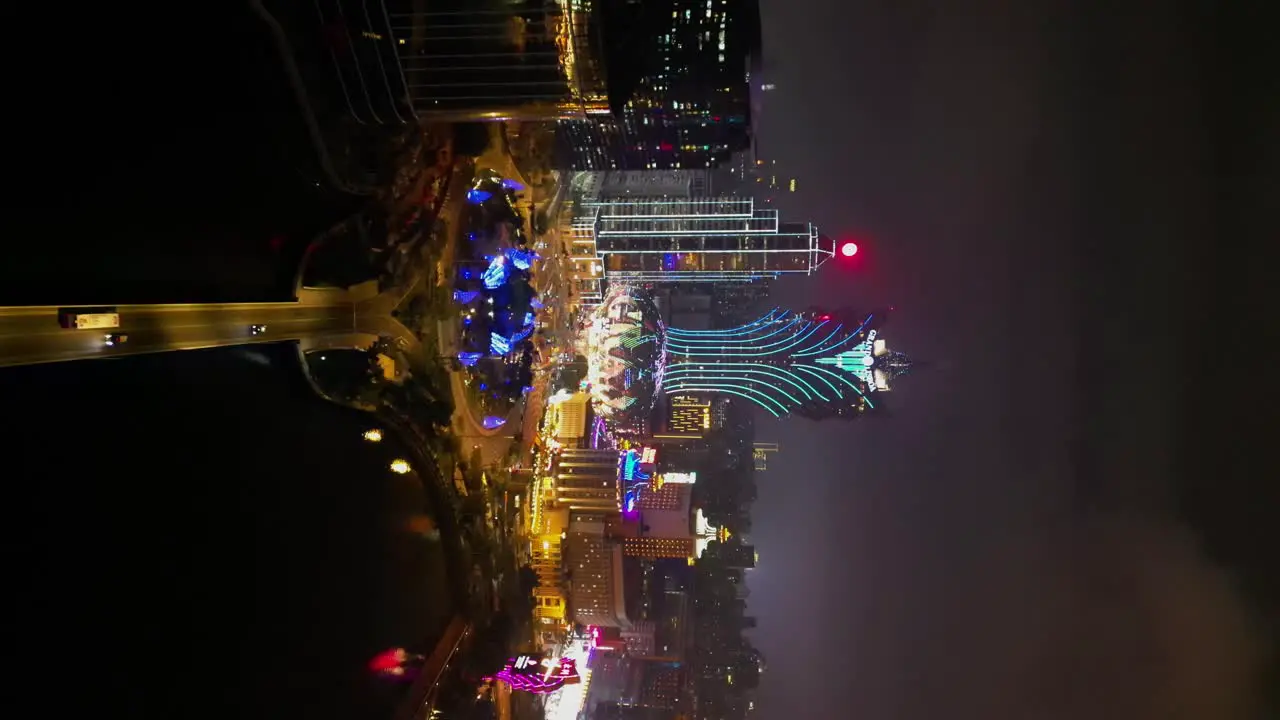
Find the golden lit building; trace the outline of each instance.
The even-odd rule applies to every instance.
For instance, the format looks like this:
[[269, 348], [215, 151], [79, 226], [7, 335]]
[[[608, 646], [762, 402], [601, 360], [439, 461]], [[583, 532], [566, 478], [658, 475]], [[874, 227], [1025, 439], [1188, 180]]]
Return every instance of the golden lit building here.
[[530, 564], [538, 576], [539, 584], [534, 593], [535, 601], [534, 616], [542, 624], [563, 623], [567, 617], [567, 594], [564, 589], [563, 558], [562, 554], [563, 536], [568, 524], [568, 511], [548, 511], [544, 516], [546, 525], [542, 533], [534, 537], [531, 543]]
[[620, 505], [620, 490], [618, 481], [620, 456], [617, 450], [601, 450], [565, 448], [560, 452], [554, 472], [554, 486], [555, 507], [577, 511], [618, 512]]
[[605, 537], [603, 516], [586, 515], [573, 517], [567, 535], [567, 563], [569, 570], [568, 582], [574, 621], [580, 624], [627, 628], [632, 624], [626, 613], [624, 591], [623, 548]]
[[779, 452], [780, 448], [779, 443], [757, 442], [753, 444], [753, 455], [754, 469], [762, 471], [768, 469], [768, 456], [775, 453]]
[[627, 538], [622, 541], [624, 555], [644, 559], [663, 559], [667, 558], [684, 559], [695, 556], [695, 537], [663, 537], [641, 536], [632, 538]]
[[667, 416], [666, 431], [660, 435], [665, 437], [698, 439], [704, 437], [711, 427], [712, 421], [712, 411], [710, 399], [687, 395], [677, 395], [671, 398]]

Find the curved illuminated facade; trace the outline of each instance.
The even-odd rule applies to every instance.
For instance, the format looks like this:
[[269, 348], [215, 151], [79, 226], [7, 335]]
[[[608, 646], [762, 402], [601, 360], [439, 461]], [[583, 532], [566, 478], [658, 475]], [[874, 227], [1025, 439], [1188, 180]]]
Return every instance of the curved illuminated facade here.
[[636, 287], [616, 286], [596, 309], [585, 331], [591, 390], [595, 411], [613, 425], [648, 415], [658, 391], [670, 395], [712, 394], [747, 399], [775, 417], [793, 414], [813, 419], [854, 418], [877, 405], [876, 396], [890, 390], [894, 379], [910, 371], [912, 362], [903, 353], [890, 350], [879, 332], [887, 313], [772, 310], [753, 322], [735, 328], [718, 330], [687, 330], [663, 325], [655, 304]]
[[910, 370], [911, 362], [904, 354], [890, 350], [879, 333], [884, 313], [829, 313], [817, 311], [799, 312], [775, 309], [753, 322], [727, 330], [689, 330], [667, 328], [667, 362], [663, 379], [663, 391], [668, 394], [721, 394], [749, 400], [775, 417], [790, 414], [816, 419], [835, 417], [853, 418], [876, 406], [876, 394], [888, 391], [894, 379]]
[[645, 419], [652, 409], [660, 385], [665, 359], [666, 330], [658, 310], [648, 296], [626, 287], [617, 287], [609, 293], [590, 318], [585, 334], [589, 381], [595, 412], [615, 423]]

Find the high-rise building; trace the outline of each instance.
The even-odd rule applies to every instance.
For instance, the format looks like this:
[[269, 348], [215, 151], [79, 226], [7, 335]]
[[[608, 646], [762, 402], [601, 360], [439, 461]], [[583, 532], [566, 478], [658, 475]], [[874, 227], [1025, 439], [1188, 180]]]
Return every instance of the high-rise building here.
[[670, 169], [669, 170], [646, 170], [612, 171], [599, 173], [599, 197], [603, 199], [662, 196], [671, 197], [691, 197], [710, 195], [711, 170]]
[[541, 625], [552, 625], [565, 622], [567, 618], [567, 596], [563, 590], [564, 582], [562, 546], [562, 535], [568, 528], [570, 512], [566, 510], [553, 510], [543, 513], [544, 522], [530, 544], [530, 565], [537, 574], [539, 583], [534, 590], [534, 616]]
[[677, 720], [680, 716], [678, 711], [623, 704], [616, 702], [603, 702], [597, 704], [589, 716], [593, 720]]
[[584, 625], [597, 625], [603, 627], [630, 627], [630, 620], [627, 615], [625, 601], [623, 558], [621, 546], [605, 537], [603, 516], [589, 515], [572, 519], [565, 539], [571, 606], [575, 622]]
[[[641, 521], [641, 532], [638, 536], [622, 539], [624, 556], [650, 560], [665, 559], [686, 559], [696, 556], [696, 539], [693, 533], [693, 519], [691, 513], [692, 485], [671, 483], [663, 485], [651, 502], [639, 509]], [[649, 490], [640, 494], [640, 503], [644, 503]]]
[[623, 540], [623, 551], [625, 556], [651, 560], [658, 559], [683, 559], [695, 556], [695, 537], [663, 537], [641, 536]]
[[574, 222], [589, 227], [606, 280], [651, 283], [696, 282], [746, 282], [797, 274], [810, 275], [835, 254], [834, 243], [809, 223], [784, 223], [775, 209], [758, 209], [753, 198], [720, 196], [716, 197], [672, 198], [654, 197], [588, 201], [575, 208], [577, 215], [590, 223]]
[[632, 627], [621, 631], [620, 638], [628, 654], [637, 657], [650, 657], [654, 655], [656, 643], [656, 622], [648, 620], [638, 620], [632, 623]]
[[[813, 309], [800, 312], [775, 309], [754, 321], [735, 328], [711, 330], [688, 330], [666, 326], [656, 317], [658, 310], [639, 287], [620, 285], [613, 288], [588, 321], [595, 337], [588, 351], [588, 374], [596, 386], [610, 391], [597, 393], [594, 401], [598, 415], [607, 421], [623, 412], [649, 417], [659, 396], [710, 395], [749, 402], [777, 417], [792, 413], [811, 419], [855, 418], [880, 403], [879, 396], [891, 391], [896, 378], [910, 371], [912, 364], [905, 354], [890, 350], [880, 332], [887, 313]], [[745, 440], [739, 452], [730, 455], [752, 464], [751, 440]]]
[[576, 170], [646, 170], [711, 168], [729, 159], [732, 154], [747, 149], [752, 143], [750, 77], [760, 66], [760, 25], [758, 0], [717, 0], [709, 5], [701, 0], [672, 0], [637, 4], [655, 7], [654, 17], [670, 9], [653, 28], [641, 75], [627, 104], [612, 117], [561, 122], [557, 132], [559, 163]]
[[677, 664], [664, 662], [647, 661], [641, 664], [641, 688], [635, 699], [638, 706], [664, 710], [680, 709], [687, 704], [687, 694], [685, 690], [686, 677], [684, 669]]
[[754, 469], [760, 471], [767, 470], [768, 464], [768, 456], [779, 452], [780, 448], [778, 443], [754, 442], [752, 449], [753, 453]]
[[387, 0], [375, 10], [348, 0], [315, 5], [327, 47], [315, 49], [334, 72], [333, 83], [338, 105], [360, 124], [401, 125], [427, 120], [448, 121], [539, 120], [608, 117], [612, 106], [620, 107], [634, 92], [634, 82], [624, 77], [626, 64], [608, 56], [626, 45], [629, 34], [643, 31], [612, 10], [613, 0], [560, 0], [542, 3], [510, 3], [479, 9], [470, 0], [435, 0], [425, 7], [410, 0]]
[[574, 511], [617, 512], [620, 504], [619, 472], [620, 456], [617, 450], [602, 450], [575, 448], [563, 448], [555, 464], [554, 477], [555, 507]]

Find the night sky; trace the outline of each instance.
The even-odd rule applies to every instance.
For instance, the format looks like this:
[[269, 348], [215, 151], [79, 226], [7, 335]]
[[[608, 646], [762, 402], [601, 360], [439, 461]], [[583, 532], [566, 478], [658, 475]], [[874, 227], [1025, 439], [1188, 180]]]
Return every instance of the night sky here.
[[[865, 250], [852, 265], [833, 259], [816, 278], [783, 284], [778, 303], [897, 307], [883, 337], [930, 366], [898, 381], [886, 416], [848, 424], [760, 420], [757, 439], [783, 444], [762, 479], [753, 535], [763, 566], [753, 572], [750, 611], [761, 619], [753, 638], [769, 661], [759, 700], [763, 719], [814, 718], [1241, 718], [1264, 617], [1277, 609], [1266, 546], [1274, 543], [1273, 469], [1251, 400], [1275, 389], [1258, 346], [1275, 303], [1253, 287], [1263, 189], [1259, 149], [1275, 150], [1275, 82], [1259, 74], [1255, 39], [1218, 17], [1195, 18], [1167, 4], [978, 3], [763, 1], [767, 83], [758, 150], [801, 187], [781, 207], [838, 238], [854, 237]], [[1262, 612], [1244, 610], [1244, 586]]]

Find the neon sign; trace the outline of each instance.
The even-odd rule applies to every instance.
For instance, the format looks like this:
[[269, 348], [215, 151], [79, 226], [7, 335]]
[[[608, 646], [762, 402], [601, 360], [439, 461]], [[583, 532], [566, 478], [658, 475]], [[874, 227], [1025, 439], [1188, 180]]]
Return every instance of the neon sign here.
[[638, 480], [642, 481], [650, 478], [649, 474], [644, 472], [639, 469], [641, 462], [641, 456], [634, 450], [627, 450], [623, 455], [622, 474], [623, 481], [630, 482]]
[[662, 476], [663, 483], [680, 484], [695, 484], [697, 480], [697, 472], [691, 472], [687, 473], [679, 472], [664, 473]]
[[656, 448], [650, 447], [645, 447], [641, 453], [640, 462], [642, 464], [653, 464], [656, 459]]
[[514, 690], [520, 690], [536, 694], [546, 694], [559, 689], [565, 685], [580, 683], [581, 679], [574, 659], [567, 657], [557, 659], [536, 655], [520, 655], [508, 661], [506, 666], [490, 679], [504, 681]]

